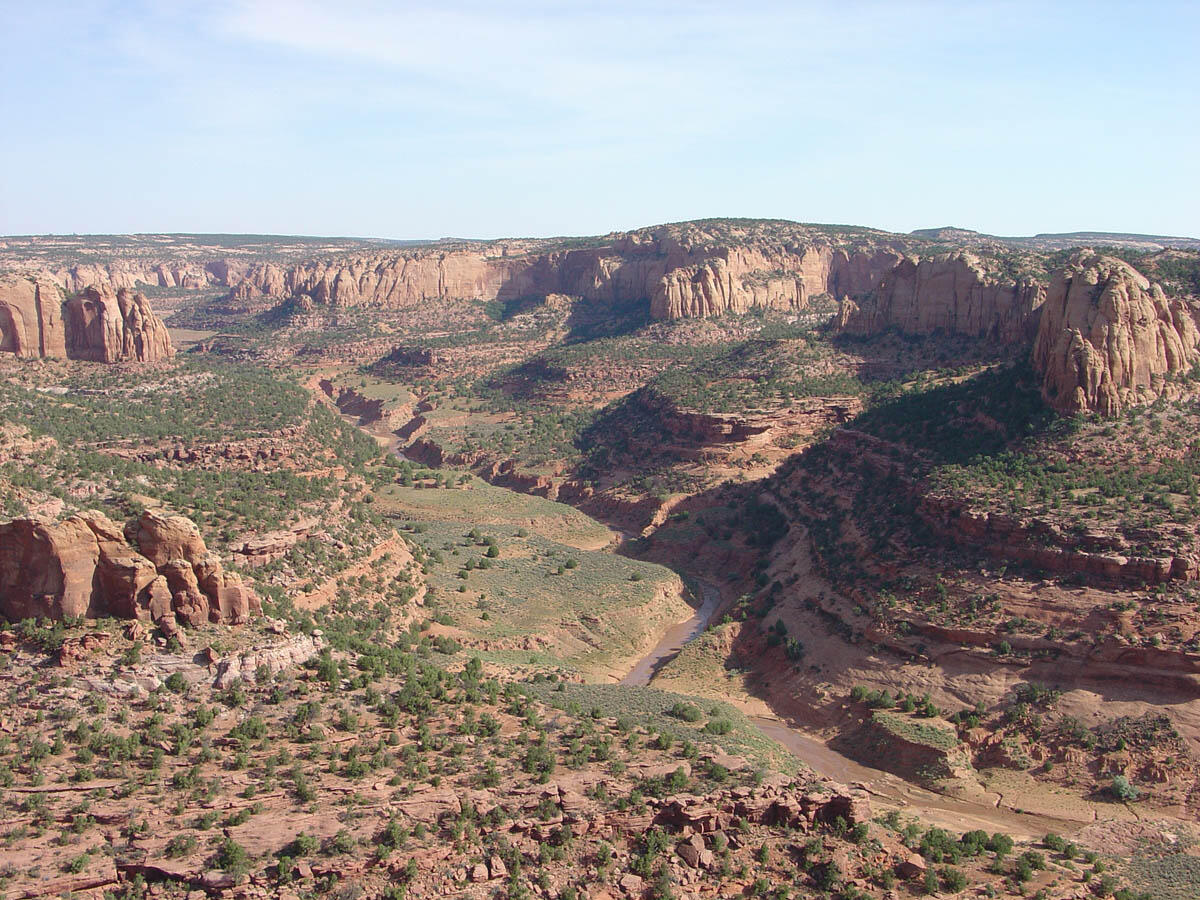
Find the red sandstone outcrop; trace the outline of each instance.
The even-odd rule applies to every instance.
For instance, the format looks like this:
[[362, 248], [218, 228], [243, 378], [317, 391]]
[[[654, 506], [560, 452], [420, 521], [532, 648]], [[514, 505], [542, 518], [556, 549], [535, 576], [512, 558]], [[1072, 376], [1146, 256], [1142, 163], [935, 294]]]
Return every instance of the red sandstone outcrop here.
[[181, 516], [165, 516], [150, 510], [123, 530], [99, 511], [87, 511], [58, 523], [26, 518], [0, 524], [0, 613], [11, 620], [110, 616], [146, 620], [158, 623], [244, 622], [261, 608], [257, 595], [233, 573], [224, 572], [217, 556], [208, 551], [194, 523]]
[[924, 259], [904, 258], [884, 274], [868, 296], [858, 300], [844, 299], [839, 314], [838, 329], [849, 334], [870, 335], [893, 329], [909, 334], [927, 335], [939, 332], [991, 339], [1003, 343], [1020, 343], [1032, 338], [1037, 319], [1035, 314], [1045, 299], [1045, 288], [1031, 279], [1010, 280], [988, 273], [978, 258], [967, 251]]
[[917, 504], [917, 514], [942, 538], [957, 546], [975, 546], [994, 558], [1028, 563], [1045, 572], [1060, 574], [1083, 574], [1111, 581], [1125, 581], [1141, 584], [1158, 584], [1173, 580], [1194, 580], [1200, 577], [1200, 560], [1186, 554], [1156, 557], [1133, 555], [1128, 540], [1115, 534], [1102, 541], [1099, 536], [1079, 535], [1067, 532], [1051, 523], [1037, 519], [1023, 520], [1004, 514], [971, 509], [968, 503], [958, 498], [924, 495]]
[[310, 536], [319, 527], [320, 519], [309, 517], [299, 520], [288, 529], [247, 536], [240, 545], [233, 548], [233, 553], [238, 555], [243, 565], [252, 568], [256, 568], [286, 555], [296, 544]]
[[388, 406], [387, 402], [380, 398], [370, 398], [347, 386], [336, 387], [329, 379], [322, 379], [317, 383], [320, 388], [333, 402], [340, 413], [347, 416], [356, 417], [360, 426], [367, 426], [382, 421], [385, 425], [394, 426], [409, 422], [413, 416], [412, 408], [405, 406]]
[[173, 356], [174, 352], [166, 326], [153, 312], [146, 297], [123, 288], [115, 292], [89, 287], [76, 297], [64, 300], [61, 291], [48, 276], [37, 275], [29, 277], [10, 276], [0, 279], [0, 350], [14, 353], [20, 357], [47, 357], [81, 359], [102, 362], [152, 362]]
[[153, 312], [145, 295], [122, 288], [114, 294], [90, 287], [64, 304], [63, 315], [66, 326], [66, 348], [68, 357], [109, 363], [118, 362], [152, 362], [174, 356], [174, 349], [165, 325]]
[[63, 322], [63, 294], [49, 278], [38, 276], [28, 278], [9, 276], [0, 279], [0, 351], [15, 353], [19, 357], [54, 357], [65, 358], [67, 354], [65, 328]]
[[1092, 411], [1108, 416], [1116, 415], [1129, 405], [1152, 401], [1162, 394], [1169, 376], [1189, 370], [1199, 358], [1200, 333], [1195, 322], [1200, 311], [1180, 299], [1167, 299], [1159, 285], [1153, 284], [1124, 261], [1087, 252], [1078, 256], [1054, 277], [1044, 306], [1033, 354], [1034, 367], [1042, 374], [1044, 394], [1048, 402], [1063, 412]]

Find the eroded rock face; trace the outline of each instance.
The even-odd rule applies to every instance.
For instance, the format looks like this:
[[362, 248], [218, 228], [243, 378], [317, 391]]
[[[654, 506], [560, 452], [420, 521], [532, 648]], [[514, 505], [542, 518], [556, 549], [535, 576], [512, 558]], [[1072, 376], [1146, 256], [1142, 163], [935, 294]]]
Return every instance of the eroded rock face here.
[[[205, 621], [240, 623], [262, 610], [258, 597], [236, 574], [224, 572], [216, 555], [208, 551], [193, 522], [181, 516], [165, 516], [149, 510], [124, 530], [101, 512], [87, 511], [58, 523], [27, 518], [0, 524], [0, 613], [11, 620], [111, 616], [163, 623], [197, 625]], [[137, 550], [126, 541], [126, 534], [137, 542]]]
[[63, 294], [52, 280], [38, 276], [30, 278], [9, 276], [0, 279], [0, 351], [11, 352], [22, 358], [51, 357], [67, 357], [65, 330], [62, 317]]
[[1032, 338], [1037, 321], [1036, 313], [1045, 299], [1045, 287], [1027, 279], [1013, 281], [991, 277], [974, 255], [965, 252], [925, 259], [903, 258], [883, 274], [869, 296], [858, 301], [844, 299], [839, 314], [839, 330], [850, 334], [871, 335], [894, 329], [907, 334], [928, 335], [939, 332], [991, 339], [1001, 343], [1018, 343]]
[[90, 287], [63, 305], [63, 316], [66, 327], [67, 357], [108, 363], [119, 362], [151, 362], [172, 357], [175, 353], [166, 326], [153, 312], [145, 296], [125, 288], [120, 289], [115, 294]]
[[90, 287], [75, 297], [64, 301], [62, 292], [48, 276], [36, 276], [0, 278], [0, 350], [26, 358], [46, 357], [79, 359], [103, 362], [152, 362], [173, 356], [174, 350], [165, 325], [153, 312], [146, 297], [123, 288], [116, 292]]
[[1123, 260], [1087, 252], [1076, 257], [1055, 276], [1049, 289], [1034, 347], [1033, 362], [1043, 381], [1043, 393], [1049, 403], [1062, 412], [1092, 411], [1107, 416], [1119, 415], [1128, 406], [1152, 401], [1163, 393], [1169, 376], [1190, 369], [1200, 357], [1196, 309], [1181, 299], [1168, 299], [1157, 284], [1153, 284]]

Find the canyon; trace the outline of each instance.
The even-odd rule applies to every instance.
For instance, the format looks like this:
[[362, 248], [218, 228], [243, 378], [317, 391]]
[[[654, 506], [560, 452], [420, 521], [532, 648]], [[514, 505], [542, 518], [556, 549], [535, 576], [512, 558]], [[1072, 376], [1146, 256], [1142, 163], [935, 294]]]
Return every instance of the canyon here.
[[[24, 703], [11, 716], [23, 731], [0, 751], [20, 798], [44, 786], [60, 819], [75, 790], [88, 794], [116, 851], [111, 866], [76, 861], [35, 833], [15, 838], [21, 867], [0, 877], [29, 895], [151, 878], [166, 890], [259, 897], [344, 880], [379, 893], [402, 883], [412, 896], [497, 891], [528, 866], [598, 897], [641, 896], [662, 878], [697, 896], [760, 890], [720, 859], [743, 860], [813, 891], [840, 872], [839, 890], [884, 897], [959, 883], [929, 844], [944, 827], [970, 885], [1011, 893], [1019, 862], [970, 854], [977, 829], [1010, 833], [1028, 854], [1076, 840], [1136, 885], [1127, 835], [1186, 834], [1200, 798], [1200, 618], [1194, 614], [1200, 555], [1194, 532], [1197, 323], [1193, 249], [1135, 244], [1020, 243], [943, 231], [910, 235], [772, 221], [702, 220], [591, 238], [411, 243], [185, 237], [113, 242], [56, 256], [30, 240], [5, 249], [0, 448], [0, 586], [0, 650]], [[163, 836], [138, 833], [125, 798], [98, 799], [114, 769], [96, 750], [147, 733], [143, 779], [178, 791]], [[73, 725], [40, 770], [17, 759], [58, 743], [33, 704], [45, 658], [69, 668], [72, 680], [47, 683], [66, 708], [93, 709], [112, 739]], [[1074, 852], [1054, 855], [1026, 887], [1063, 900], [1091, 891]], [[221, 848], [201, 846], [214, 797], [221, 808]], [[655, 864], [638, 862], [660, 832], [671, 837]], [[480, 858], [435, 846], [476, 840]], [[785, 833], [813, 863], [797, 870]], [[821, 776], [784, 779], [799, 760]], [[1112, 794], [1120, 776], [1137, 800]]]

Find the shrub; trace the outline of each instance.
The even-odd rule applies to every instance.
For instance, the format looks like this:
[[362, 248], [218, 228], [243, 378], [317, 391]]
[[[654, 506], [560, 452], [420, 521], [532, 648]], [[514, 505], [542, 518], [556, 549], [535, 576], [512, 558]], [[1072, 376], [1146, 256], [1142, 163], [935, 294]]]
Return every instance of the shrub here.
[[1138, 799], [1140, 795], [1139, 791], [1129, 780], [1125, 775], [1118, 775], [1114, 777], [1110, 786], [1110, 791], [1117, 800], [1124, 802], [1134, 801]]
[[242, 874], [249, 870], [249, 857], [245, 849], [230, 837], [226, 837], [219, 847], [215, 861], [218, 868], [233, 874]]
[[956, 893], [963, 891], [967, 885], [967, 877], [961, 870], [949, 867], [940, 870], [940, 879], [947, 892]]
[[687, 722], [692, 723], [699, 721], [703, 716], [702, 712], [696, 705], [680, 701], [674, 704], [668, 711], [669, 715]]

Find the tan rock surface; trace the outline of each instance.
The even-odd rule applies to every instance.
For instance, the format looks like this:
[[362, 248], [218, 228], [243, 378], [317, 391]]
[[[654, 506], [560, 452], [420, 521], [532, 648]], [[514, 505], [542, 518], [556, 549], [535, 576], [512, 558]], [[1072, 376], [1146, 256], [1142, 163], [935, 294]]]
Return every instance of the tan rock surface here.
[[1117, 415], [1129, 405], [1153, 401], [1164, 391], [1167, 376], [1189, 370], [1200, 356], [1196, 309], [1182, 300], [1167, 298], [1159, 285], [1153, 284], [1123, 260], [1085, 252], [1075, 258], [1055, 276], [1048, 293], [1034, 348], [1033, 362], [1043, 379], [1043, 391], [1048, 401], [1063, 412], [1092, 411], [1108, 416]]
[[976, 257], [966, 251], [927, 259], [904, 258], [882, 276], [869, 297], [843, 302], [839, 315], [839, 330], [850, 334], [871, 335], [894, 329], [907, 334], [928, 335], [937, 332], [987, 338], [1006, 343], [1020, 342], [1028, 339], [1036, 322], [1035, 313], [1045, 299], [1044, 287], [1030, 280], [1007, 281], [989, 275]]
[[172, 356], [174, 352], [166, 327], [154, 313], [145, 297], [123, 288], [115, 292], [89, 287], [76, 297], [64, 300], [62, 291], [47, 274], [38, 273], [30, 276], [6, 276], [0, 279], [0, 350], [26, 358], [44, 357], [82, 359], [103, 362], [152, 362]]
[[207, 619], [234, 624], [244, 622], [262, 609], [258, 597], [236, 574], [223, 572], [219, 559], [207, 550], [196, 526], [189, 519], [148, 511], [126, 530], [137, 540], [139, 550], [127, 544], [122, 529], [100, 512], [88, 511], [58, 522], [23, 517], [0, 525], [0, 613], [10, 619], [97, 617], [107, 615], [160, 622], [199, 624]]

